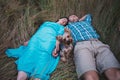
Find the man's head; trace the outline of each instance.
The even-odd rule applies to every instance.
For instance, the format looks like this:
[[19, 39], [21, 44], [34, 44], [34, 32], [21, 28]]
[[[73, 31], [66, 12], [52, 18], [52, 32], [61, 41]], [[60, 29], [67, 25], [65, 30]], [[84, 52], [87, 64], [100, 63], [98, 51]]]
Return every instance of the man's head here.
[[79, 18], [75, 15], [70, 15], [69, 18], [69, 22], [75, 22], [79, 20]]

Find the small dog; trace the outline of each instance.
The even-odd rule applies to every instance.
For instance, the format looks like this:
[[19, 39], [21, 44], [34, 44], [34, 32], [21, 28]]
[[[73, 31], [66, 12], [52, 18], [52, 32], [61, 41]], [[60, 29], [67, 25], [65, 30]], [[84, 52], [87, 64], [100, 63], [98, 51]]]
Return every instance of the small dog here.
[[63, 36], [57, 36], [57, 40], [60, 41], [60, 54], [61, 58], [60, 59], [64, 62], [66, 62], [73, 48], [72, 41], [73, 43], [73, 40], [71, 36], [70, 29], [69, 31], [66, 27], [64, 30], [64, 32]]

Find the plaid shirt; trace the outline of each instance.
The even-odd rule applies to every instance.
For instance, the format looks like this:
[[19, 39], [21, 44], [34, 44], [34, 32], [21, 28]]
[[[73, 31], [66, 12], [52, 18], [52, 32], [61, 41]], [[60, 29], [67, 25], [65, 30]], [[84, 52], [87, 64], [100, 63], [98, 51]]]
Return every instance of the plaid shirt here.
[[91, 24], [91, 16], [89, 13], [83, 21], [72, 22], [68, 23], [69, 24], [65, 27], [68, 28], [70, 30], [73, 38], [74, 42], [87, 40], [92, 39], [98, 39], [99, 37], [99, 36], [96, 32]]

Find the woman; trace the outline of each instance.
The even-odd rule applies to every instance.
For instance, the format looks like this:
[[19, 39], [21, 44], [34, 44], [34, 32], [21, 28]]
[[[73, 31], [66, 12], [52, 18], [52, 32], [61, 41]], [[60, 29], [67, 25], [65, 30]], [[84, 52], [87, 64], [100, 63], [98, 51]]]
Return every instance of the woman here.
[[[19, 58], [16, 61], [17, 68], [18, 72], [17, 80], [25, 80], [30, 77], [36, 78], [34, 79], [37, 80], [48, 80], [50, 78], [50, 74], [54, 71], [59, 61], [59, 55], [58, 57], [55, 51], [52, 55], [52, 53], [55, 47], [56, 46], [58, 46], [57, 39], [56, 41], [56, 36], [61, 35], [63, 35], [64, 31], [64, 25], [66, 25], [68, 21], [67, 18], [62, 18], [60, 19], [56, 22], [52, 22], [48, 21], [43, 23], [37, 31], [31, 38], [26, 46], [20, 46], [19, 48], [13, 49], [7, 49], [6, 51], [6, 55], [7, 53], [8, 57], [12, 57]], [[57, 49], [55, 49], [55, 50], [59, 50]], [[56, 47], [57, 48], [59, 47]]]

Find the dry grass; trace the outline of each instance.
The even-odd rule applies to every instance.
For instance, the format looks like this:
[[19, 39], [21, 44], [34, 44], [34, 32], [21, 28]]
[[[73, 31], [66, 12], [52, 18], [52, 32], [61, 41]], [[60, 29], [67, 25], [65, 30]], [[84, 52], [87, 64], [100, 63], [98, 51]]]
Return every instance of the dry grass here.
[[[71, 14], [75, 14], [79, 16], [80, 17], [87, 13], [91, 13], [93, 16], [93, 23], [95, 27], [102, 37], [101, 36], [101, 40], [107, 43], [111, 46], [111, 48], [117, 57], [120, 62], [120, 36], [119, 38], [120, 32], [120, 4], [119, 6], [120, 1], [118, 0], [102, 0], [104, 1], [98, 0], [0, 0], [0, 80], [15, 80], [17, 73], [16, 69], [16, 65], [14, 63], [15, 59], [11, 58], [7, 58], [7, 57], [4, 52], [5, 50], [6, 49], [11, 47], [13, 48], [17, 47], [25, 41], [29, 39], [34, 33], [41, 23], [47, 20], [54, 21], [56, 21], [58, 18], [71, 15]], [[77, 80], [77, 77], [75, 71], [75, 67], [73, 61], [73, 55], [72, 55], [69, 62], [64, 64], [65, 63], [60, 62], [55, 72], [52, 74], [51, 79], [52, 80]], [[103, 80], [102, 77], [101, 80]]]

